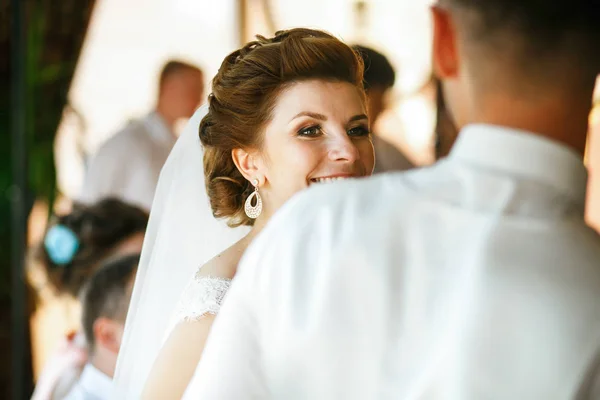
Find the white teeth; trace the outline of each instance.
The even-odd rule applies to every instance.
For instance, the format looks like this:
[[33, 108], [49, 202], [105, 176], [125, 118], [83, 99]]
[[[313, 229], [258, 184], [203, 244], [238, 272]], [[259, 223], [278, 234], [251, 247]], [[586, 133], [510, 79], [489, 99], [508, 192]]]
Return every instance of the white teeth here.
[[329, 183], [341, 180], [350, 179], [347, 177], [327, 177], [323, 178], [318, 178], [313, 181], [316, 183]]

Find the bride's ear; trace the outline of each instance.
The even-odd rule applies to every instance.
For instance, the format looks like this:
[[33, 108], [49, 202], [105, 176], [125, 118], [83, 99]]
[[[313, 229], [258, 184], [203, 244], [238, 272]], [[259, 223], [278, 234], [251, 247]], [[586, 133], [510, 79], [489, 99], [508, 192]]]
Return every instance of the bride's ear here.
[[261, 164], [258, 154], [255, 152], [250, 152], [240, 148], [232, 149], [232, 158], [236, 166], [241, 173], [248, 181], [252, 182], [256, 179], [258, 179], [260, 185], [264, 182], [264, 175], [261, 170]]

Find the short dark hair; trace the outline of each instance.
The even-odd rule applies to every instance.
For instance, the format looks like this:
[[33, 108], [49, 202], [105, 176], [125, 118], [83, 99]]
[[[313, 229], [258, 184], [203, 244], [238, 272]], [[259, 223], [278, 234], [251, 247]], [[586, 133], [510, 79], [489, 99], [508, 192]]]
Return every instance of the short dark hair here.
[[351, 47], [359, 54], [363, 61], [364, 65], [363, 81], [365, 89], [374, 88], [381, 88], [386, 89], [390, 88], [394, 85], [396, 77], [394, 69], [388, 59], [381, 53], [371, 48], [360, 45], [355, 45]]
[[159, 81], [159, 87], [160, 89], [168, 78], [179, 73], [183, 71], [194, 71], [199, 73], [203, 73], [200, 68], [191, 64], [182, 61], [176, 60], [170, 60], [164, 65], [161, 71]]
[[[600, 66], [600, 3], [596, 0], [440, 0], [440, 4], [458, 8], [468, 12], [465, 16], [465, 26], [468, 38], [473, 39], [473, 43], [492, 44], [494, 48], [509, 45], [518, 45], [517, 61], [522, 68], [557, 65], [570, 65], [589, 74], [597, 74]], [[512, 34], [499, 40], [499, 34]]]
[[94, 333], [94, 324], [96, 320], [102, 317], [124, 322], [126, 318], [131, 294], [128, 290], [128, 284], [136, 271], [140, 258], [139, 254], [126, 256], [116, 259], [105, 264], [91, 277], [82, 290], [82, 322], [84, 331], [89, 348], [92, 349], [95, 342]]

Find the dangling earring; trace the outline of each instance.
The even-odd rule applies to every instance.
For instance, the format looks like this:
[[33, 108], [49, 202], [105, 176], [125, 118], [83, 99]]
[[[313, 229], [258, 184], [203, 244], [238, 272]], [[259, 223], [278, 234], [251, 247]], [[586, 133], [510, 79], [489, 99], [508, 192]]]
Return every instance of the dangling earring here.
[[[248, 197], [245, 203], [245, 212], [248, 217], [252, 219], [256, 219], [257, 217], [261, 215], [262, 209], [262, 200], [260, 195], [258, 191], [258, 187], [259, 181], [255, 178], [252, 183], [255, 188], [254, 192]], [[252, 199], [256, 196], [256, 205], [252, 206]]]

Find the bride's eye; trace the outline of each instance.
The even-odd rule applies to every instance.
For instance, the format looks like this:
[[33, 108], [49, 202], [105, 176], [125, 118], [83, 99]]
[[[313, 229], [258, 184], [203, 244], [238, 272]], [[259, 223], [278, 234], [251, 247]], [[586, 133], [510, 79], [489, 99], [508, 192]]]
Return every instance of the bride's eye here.
[[368, 136], [370, 133], [369, 129], [365, 126], [358, 126], [348, 130], [348, 135], [351, 137], [361, 137]]
[[301, 129], [298, 132], [298, 136], [305, 137], [314, 137], [319, 136], [322, 132], [321, 128], [319, 125], [316, 125]]

